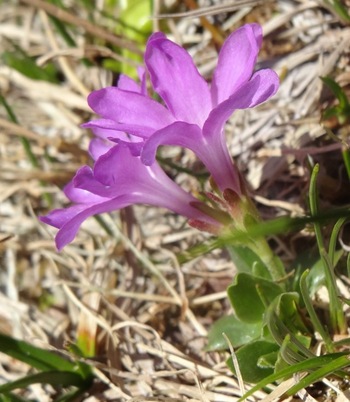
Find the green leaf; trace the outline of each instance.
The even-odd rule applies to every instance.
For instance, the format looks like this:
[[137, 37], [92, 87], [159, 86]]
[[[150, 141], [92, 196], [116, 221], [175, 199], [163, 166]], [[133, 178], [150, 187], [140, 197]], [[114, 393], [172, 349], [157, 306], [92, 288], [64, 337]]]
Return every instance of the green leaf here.
[[278, 352], [275, 351], [268, 354], [261, 356], [258, 360], [258, 367], [265, 368], [269, 368], [274, 369], [278, 356]]
[[[311, 337], [300, 333], [300, 329], [296, 327], [294, 318], [290, 323], [287, 318], [287, 323], [283, 322], [281, 318], [284, 314], [280, 313], [280, 305], [284, 303], [282, 302], [286, 300], [288, 304], [294, 300], [298, 301], [299, 295], [295, 293], [286, 293], [277, 297], [266, 310], [264, 321], [266, 323], [266, 327], [276, 343], [280, 346], [279, 358], [277, 360], [275, 369], [279, 370], [285, 366], [281, 358], [289, 364], [293, 364], [314, 356], [314, 354], [310, 351]], [[293, 305], [287, 307], [287, 312], [291, 307], [293, 310]]]
[[288, 293], [280, 294], [276, 301], [275, 310], [276, 315], [284, 322], [289, 324], [288, 326], [296, 329], [297, 330], [301, 330], [307, 331], [307, 329], [304, 325], [300, 318], [297, 307], [299, 300], [299, 294], [292, 292]]
[[[298, 310], [299, 294], [295, 292], [287, 292], [277, 296], [269, 306], [266, 311], [265, 317], [265, 321], [270, 331], [274, 337], [277, 343], [281, 345], [288, 332], [294, 336], [300, 333], [302, 334], [309, 333], [308, 329], [301, 318]], [[300, 349], [303, 349], [302, 345]]]
[[[274, 352], [277, 352], [279, 348], [275, 343], [271, 343], [263, 340], [258, 340], [250, 343], [246, 345], [241, 347], [236, 353], [237, 360], [239, 365], [240, 372], [244, 381], [251, 383], [256, 383], [260, 381], [273, 373], [273, 369], [269, 367], [259, 367], [258, 363], [264, 355], [269, 355]], [[226, 362], [231, 371], [235, 374], [233, 363], [230, 357]]]
[[308, 290], [310, 297], [313, 297], [317, 291], [321, 288], [321, 286], [325, 285], [325, 274], [323, 266], [323, 263], [321, 259], [317, 259], [319, 260], [312, 266], [311, 266], [309, 275], [307, 277], [306, 282]]
[[295, 271], [295, 274], [293, 276], [293, 281], [292, 290], [296, 291], [300, 294], [300, 287], [299, 285], [301, 276], [306, 269], [310, 269], [310, 273], [307, 279], [307, 283], [310, 294], [310, 296], [313, 296], [321, 286], [325, 284], [325, 278], [323, 266], [319, 254], [315, 255], [312, 251], [308, 250], [297, 257], [290, 268], [291, 271]]
[[[303, 336], [302, 334], [294, 333], [289, 331], [285, 337], [280, 349], [278, 358], [276, 362], [275, 372], [285, 367], [282, 363], [282, 359], [288, 364], [294, 364], [301, 361], [305, 360], [307, 358], [314, 357], [314, 354], [310, 350], [311, 341], [311, 337]], [[279, 317], [275, 319], [279, 321]], [[280, 332], [283, 333], [283, 330]]]
[[70, 361], [61, 357], [57, 354], [31, 345], [23, 341], [17, 340], [6, 335], [0, 333], [0, 351], [37, 369], [43, 371], [49, 371], [53, 370], [66, 371], [77, 373], [80, 373], [78, 364], [70, 362]]
[[47, 384], [54, 386], [70, 387], [71, 386], [82, 387], [86, 388], [91, 384], [91, 380], [87, 380], [83, 379], [80, 375], [75, 373], [64, 371], [56, 371], [48, 371], [27, 376], [18, 380], [8, 383], [4, 384], [0, 386], [0, 393], [9, 392], [19, 388], [25, 388], [30, 385], [38, 383]]
[[260, 322], [256, 323], [248, 323], [240, 321], [234, 315], [230, 315], [221, 318], [213, 324], [208, 335], [208, 343], [205, 349], [209, 351], [220, 350], [226, 350], [228, 347], [226, 340], [222, 334], [225, 333], [233, 347], [236, 348], [245, 344], [255, 339], [259, 338], [261, 334], [262, 326]]
[[229, 245], [227, 248], [230, 254], [232, 260], [236, 267], [238, 272], [243, 272], [252, 274], [255, 276], [260, 276], [266, 278], [264, 279], [269, 279], [268, 271], [267, 268], [260, 258], [248, 247], [242, 246]]
[[238, 319], [244, 322], [251, 323], [261, 322], [265, 311], [265, 306], [271, 303], [276, 296], [282, 293], [282, 289], [276, 284], [262, 278], [253, 276], [246, 273], [239, 273], [235, 276], [233, 284], [228, 287], [227, 293], [232, 306]]

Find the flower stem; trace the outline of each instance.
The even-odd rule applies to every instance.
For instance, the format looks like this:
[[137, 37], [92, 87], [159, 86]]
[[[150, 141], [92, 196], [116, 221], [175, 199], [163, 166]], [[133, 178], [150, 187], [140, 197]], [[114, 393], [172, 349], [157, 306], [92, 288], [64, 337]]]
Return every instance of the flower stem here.
[[257, 238], [259, 239], [254, 239], [251, 245], [248, 245], [254, 253], [258, 255], [267, 268], [271, 277], [275, 281], [279, 281], [283, 280], [286, 276], [285, 268], [279, 257], [274, 254], [265, 238]]
[[[265, 237], [255, 237], [252, 241], [251, 249], [258, 255], [267, 268], [272, 279], [277, 282], [281, 281], [286, 277], [286, 273], [285, 268], [282, 262], [278, 256], [273, 252], [267, 241]], [[252, 200], [248, 197], [246, 205], [246, 212], [254, 219], [256, 223], [261, 222], [261, 218], [259, 213], [255, 205]]]

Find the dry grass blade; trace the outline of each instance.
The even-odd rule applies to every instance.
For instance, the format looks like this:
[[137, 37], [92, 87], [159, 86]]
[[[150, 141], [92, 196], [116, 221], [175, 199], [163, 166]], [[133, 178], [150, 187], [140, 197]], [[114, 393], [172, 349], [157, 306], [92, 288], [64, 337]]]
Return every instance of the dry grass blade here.
[[55, 139], [43, 137], [32, 131], [26, 128], [21, 125], [11, 122], [0, 117], [0, 127], [5, 130], [2, 132], [6, 135], [14, 135], [20, 137], [24, 137], [28, 139], [28, 140], [32, 140], [37, 142], [42, 146], [46, 145], [50, 145], [58, 147], [60, 143], [60, 139]]
[[265, 1], [259, 0], [238, 0], [231, 4], [215, 5], [207, 7], [203, 7], [193, 10], [184, 12], [168, 14], [159, 14], [154, 16], [154, 18], [162, 19], [169, 18], [187, 18], [204, 17], [226, 12], [230, 12], [234, 11], [239, 10], [244, 7], [251, 7], [258, 6], [263, 4], [268, 6], [268, 4], [265, 4], [272, 0]]

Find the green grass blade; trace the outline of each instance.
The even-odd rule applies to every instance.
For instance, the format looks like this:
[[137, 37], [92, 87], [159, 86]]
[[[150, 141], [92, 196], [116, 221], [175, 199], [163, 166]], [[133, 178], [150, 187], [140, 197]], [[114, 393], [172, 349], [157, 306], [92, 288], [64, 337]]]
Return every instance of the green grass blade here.
[[[38, 160], [32, 151], [30, 143], [28, 139], [24, 137], [21, 137], [21, 142], [25, 151], [26, 155], [28, 159], [31, 163], [33, 167], [38, 168], [39, 166]], [[19, 124], [18, 120], [12, 109], [4, 97], [0, 94], [0, 102], [3, 106], [5, 109], [10, 120], [11, 121], [16, 124]]]
[[83, 400], [81, 397], [86, 391], [89, 387], [87, 386], [85, 387], [81, 387], [77, 389], [75, 389], [62, 395], [54, 400], [54, 402], [74, 402]]
[[[20, 137], [20, 140], [24, 149], [26, 155], [32, 166], [37, 169], [40, 169], [40, 165], [38, 160], [35, 154], [33, 153], [30, 142], [27, 138], [23, 137]], [[4, 107], [6, 111], [10, 121], [16, 124], [19, 124], [18, 120], [15, 114], [10, 106], [7, 102], [5, 98], [0, 94], [0, 102]], [[43, 196], [49, 206], [52, 205], [52, 198], [50, 194], [45, 192], [44, 191]], [[40, 185], [44, 186], [44, 182], [40, 181]]]
[[0, 388], [0, 393], [9, 392], [21, 388], [25, 388], [30, 385], [39, 383], [44, 384], [49, 384], [53, 386], [69, 387], [73, 386], [86, 388], [91, 382], [90, 380], [83, 379], [79, 374], [65, 371], [49, 371], [30, 375], [15, 381], [1, 385]]
[[58, 82], [56, 76], [57, 74], [54, 66], [52, 63], [48, 63], [45, 67], [39, 67], [36, 63], [34, 59], [28, 56], [19, 56], [15, 52], [11, 52], [7, 51], [2, 53], [2, 58], [5, 64], [25, 76], [33, 80], [38, 80], [56, 83]]
[[[311, 358], [301, 362], [297, 363], [267, 377], [261, 381], [253, 387], [237, 401], [241, 402], [256, 392], [272, 383], [280, 380], [289, 378], [293, 375], [297, 373], [314, 370], [320, 367], [324, 368], [329, 366], [332, 362], [336, 362], [333, 366], [335, 371], [339, 369], [344, 367], [349, 364], [349, 354], [345, 353], [337, 353]], [[340, 360], [341, 364], [339, 364], [339, 358], [343, 360]]]
[[321, 323], [315, 311], [310, 297], [308, 291], [306, 279], [310, 271], [306, 270], [301, 276], [300, 281], [300, 289], [305, 305], [310, 317], [312, 323], [315, 329], [321, 336], [326, 345], [328, 351], [333, 353], [334, 349], [330, 336]]
[[342, 155], [344, 163], [349, 180], [350, 178], [350, 154], [349, 149], [343, 149], [342, 151]]
[[[68, 46], [72, 47], [76, 47], [76, 43], [64, 24], [57, 18], [51, 15], [49, 17], [56, 29]], [[58, 7], [64, 9], [64, 6], [61, 1], [57, 0], [48, 0], [49, 3], [53, 4]]]
[[61, 357], [57, 354], [31, 345], [23, 341], [15, 339], [3, 334], [0, 334], [0, 352], [1, 352], [25, 363], [26, 363], [32, 367], [42, 371], [46, 371], [57, 370], [78, 373], [78, 365], [69, 361]]
[[61, 36], [68, 46], [73, 47], [77, 46], [73, 38], [68, 31], [64, 25], [60, 20], [53, 16], [50, 16], [50, 19], [57, 31]]
[[331, 374], [333, 374], [337, 371], [346, 367], [350, 365], [350, 360], [349, 355], [345, 355], [347, 356], [342, 356], [325, 364], [320, 368], [316, 370], [302, 379], [297, 384], [292, 387], [287, 391], [287, 396], [291, 396], [295, 394], [299, 391], [326, 377]]
[[321, 79], [330, 89], [338, 100], [341, 107], [342, 108], [349, 106], [349, 101], [346, 95], [346, 94], [340, 85], [335, 81], [326, 75], [325, 77], [321, 77]]
[[[334, 332], [340, 331], [340, 333], [345, 333], [346, 327], [345, 318], [342, 309], [342, 304], [339, 298], [338, 290], [335, 277], [333, 264], [326, 250], [323, 238], [320, 222], [315, 221], [313, 224], [318, 248], [323, 265], [325, 274], [327, 290], [329, 294], [330, 318], [331, 325]], [[311, 215], [318, 215], [319, 212], [318, 207], [317, 180], [319, 169], [319, 165], [315, 165], [312, 171], [310, 182], [309, 199]]]
[[346, 23], [350, 23], [350, 16], [345, 5], [342, 4], [340, 0], [323, 0], [324, 3], [338, 16], [341, 21]]
[[328, 254], [332, 265], [335, 266], [336, 262], [336, 248], [340, 231], [343, 225], [346, 221], [346, 218], [340, 218], [333, 227], [330, 239], [329, 241]]
[[23, 398], [13, 393], [5, 393], [2, 395], [0, 395], [0, 402], [35, 402], [35, 401]]

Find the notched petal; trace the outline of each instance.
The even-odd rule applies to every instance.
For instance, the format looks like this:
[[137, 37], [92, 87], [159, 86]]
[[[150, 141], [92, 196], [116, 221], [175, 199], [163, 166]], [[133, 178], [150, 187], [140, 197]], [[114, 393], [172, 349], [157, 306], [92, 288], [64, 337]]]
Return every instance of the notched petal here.
[[145, 56], [145, 62], [148, 69], [154, 90], [160, 95], [176, 119], [182, 121], [202, 125], [211, 108], [211, 100], [208, 85], [195, 66], [191, 57], [186, 50], [169, 40], [162, 34], [153, 34], [147, 44]]
[[253, 73], [262, 40], [262, 36], [261, 27], [257, 24], [247, 24], [233, 32], [226, 40], [220, 52], [218, 59], [218, 63], [214, 73], [211, 89], [213, 105], [215, 106], [229, 98], [230, 96], [250, 79]]
[[[171, 114], [164, 106], [150, 98], [142, 94], [124, 90], [114, 87], [108, 87], [92, 92], [88, 97], [88, 103], [92, 110], [103, 118], [113, 121], [117, 123], [121, 123], [143, 126], [147, 129], [151, 128], [155, 130], [172, 123], [175, 119]], [[122, 131], [128, 131], [121, 128], [119, 129]]]

